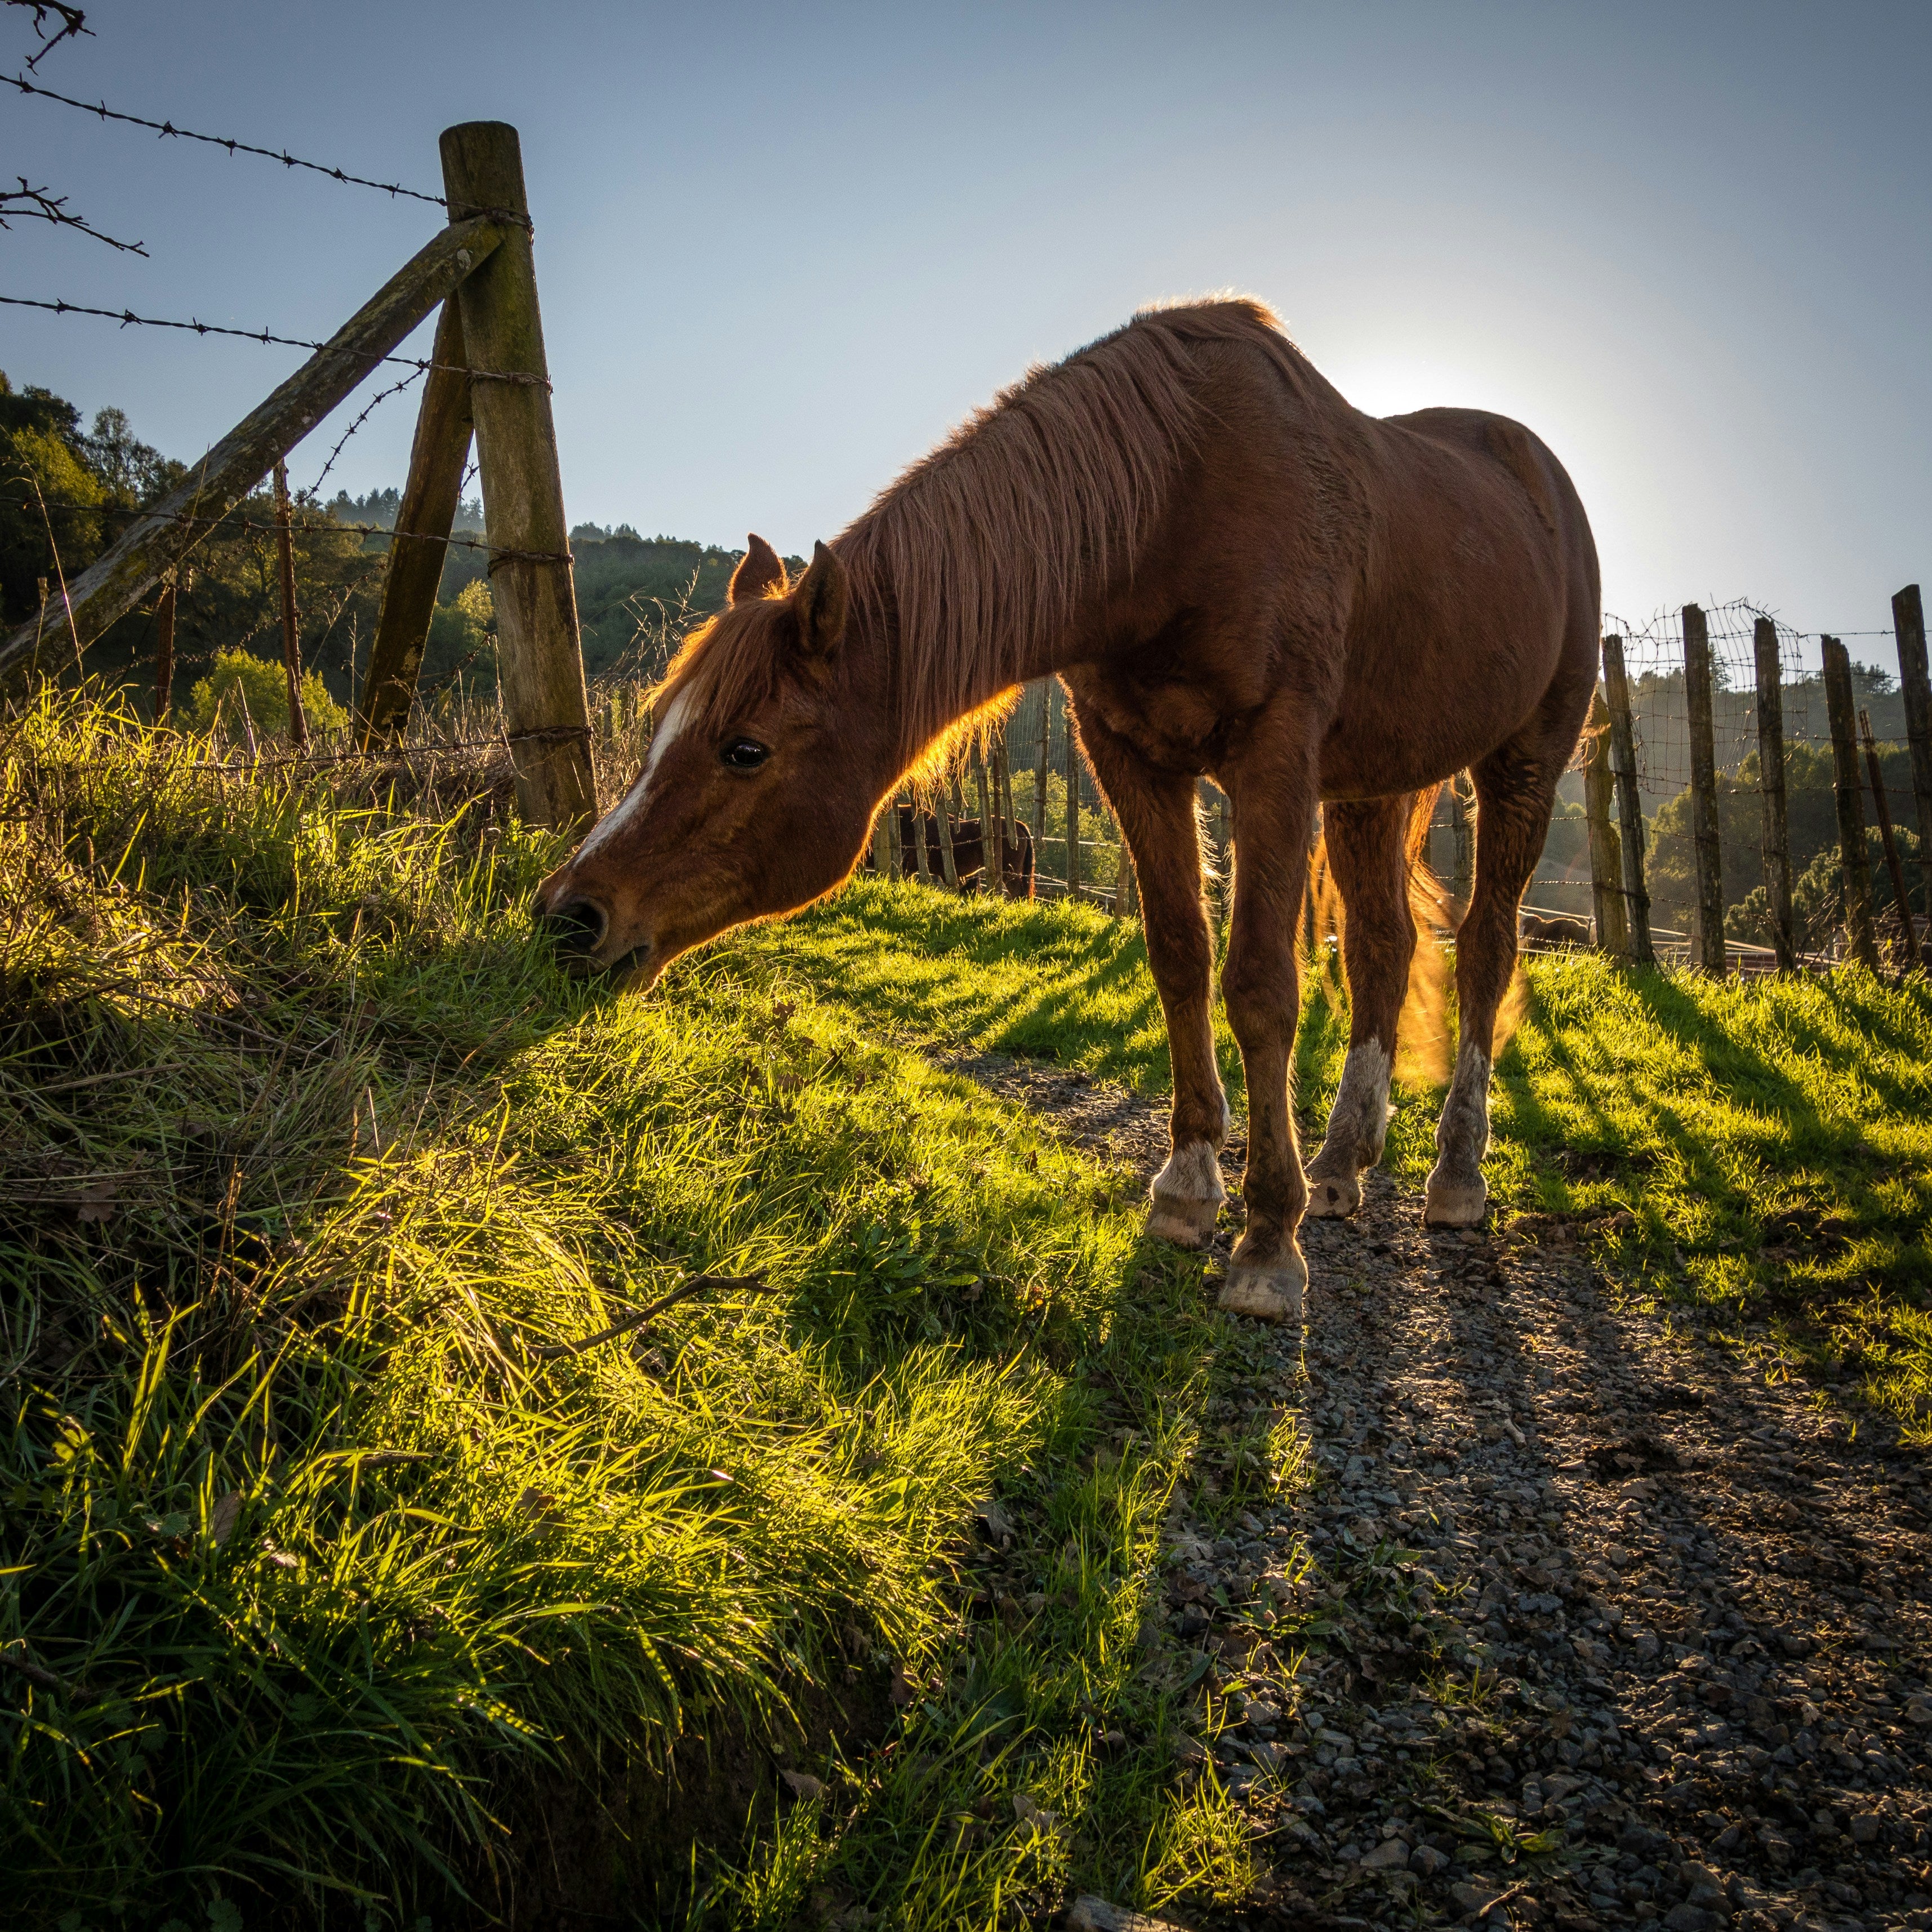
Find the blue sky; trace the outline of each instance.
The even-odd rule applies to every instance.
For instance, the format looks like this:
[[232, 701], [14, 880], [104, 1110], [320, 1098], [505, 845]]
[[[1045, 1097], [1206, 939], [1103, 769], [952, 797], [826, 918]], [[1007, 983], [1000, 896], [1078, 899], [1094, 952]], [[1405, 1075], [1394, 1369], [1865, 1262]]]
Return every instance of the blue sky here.
[[[1359, 406], [1378, 415], [1439, 403], [1492, 407], [1528, 423], [1570, 468], [1593, 518], [1612, 611], [1751, 596], [1807, 630], [1881, 631], [1892, 589], [1932, 573], [1932, 153], [1923, 108], [1932, 74], [1932, 9], [1922, 5], [1232, 5], [713, 6], [95, 2], [93, 38], [56, 50], [38, 77], [62, 90], [435, 190], [438, 130], [458, 119], [502, 118], [522, 130], [570, 514], [736, 544], [748, 528], [806, 551], [993, 389], [1114, 326], [1147, 299], [1234, 286], [1271, 301], [1313, 361]], [[0, 237], [0, 290], [308, 334], [327, 334], [428, 235], [437, 212], [8, 95], [0, 172], [46, 184], [108, 232], [146, 242], [146, 261], [26, 221]], [[0, 368], [93, 408], [118, 403], [145, 438], [184, 458], [214, 440], [299, 359], [296, 352], [0, 309]], [[401, 481], [413, 398], [385, 404], [342, 453], [328, 489]], [[312, 482], [346, 416], [291, 459], [297, 482]], [[30, 30], [8, 9], [9, 59], [30, 50]], [[1853, 654], [1889, 662], [1883, 639], [1864, 638]]]

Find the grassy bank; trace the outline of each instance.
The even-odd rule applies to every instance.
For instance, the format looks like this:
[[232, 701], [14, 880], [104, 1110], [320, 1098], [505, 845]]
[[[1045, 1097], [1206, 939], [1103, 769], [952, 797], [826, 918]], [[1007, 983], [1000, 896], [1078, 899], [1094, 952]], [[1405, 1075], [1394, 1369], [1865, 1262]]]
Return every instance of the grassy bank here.
[[[1156, 1610], [1162, 1525], [1265, 1514], [1300, 1469], [1292, 1417], [1235, 1437], [1214, 1405], [1252, 1372], [1244, 1340], [1208, 1309], [1198, 1261], [1143, 1241], [1133, 1184], [1048, 1137], [1021, 1111], [936, 1070], [926, 1048], [971, 1042], [1040, 1054], [1157, 1093], [1166, 1047], [1137, 937], [1088, 908], [1006, 906], [865, 883], [806, 917], [714, 946], [640, 1001], [566, 980], [530, 935], [525, 905], [554, 847], [516, 826], [491, 762], [230, 770], [214, 748], [71, 704], [9, 723], [0, 744], [0, 1714], [8, 1742], [0, 1816], [15, 1916], [44, 1924], [545, 1923], [561, 1903], [655, 1924], [784, 1926], [859, 1909], [907, 1925], [1019, 1922], [1082, 1890], [1183, 1912], [1240, 1897], [1250, 1864], [1244, 1825], [1212, 1778], [1182, 1780], [1174, 1740], [1212, 1735], [1218, 1705]], [[1514, 1208], [1587, 1221], [1634, 1287], [1776, 1318], [1909, 1416], [1925, 1391], [1928, 994], [1864, 980], [1718, 988], [1547, 962], [1500, 1078], [1495, 1184]], [[1341, 1017], [1316, 992], [1300, 1048], [1303, 1097], [1318, 1112], [1340, 1065]], [[1426, 1165], [1431, 1096], [1402, 1094], [1389, 1158], [1412, 1176]], [[571, 1348], [699, 1276], [712, 1282], [622, 1334]]]
[[[6, 738], [0, 940], [0, 1241], [8, 1437], [0, 1524], [7, 1862], [37, 1923], [144, 1924], [206, 1910], [410, 1924], [622, 1900], [647, 1919], [784, 1923], [808, 1882], [925, 1923], [1052, 1900], [1072, 1877], [1151, 1900], [1236, 1886], [1243, 1855], [1209, 1792], [1180, 1793], [1165, 1741], [1178, 1696], [1141, 1643], [1157, 1535], [1225, 1340], [1186, 1263], [1142, 1244], [1130, 1188], [878, 1031], [758, 944], [713, 948], [647, 1001], [586, 991], [558, 976], [527, 930], [526, 894], [552, 851], [493, 808], [502, 773], [224, 770], [208, 747], [74, 706], [38, 713]], [[619, 1338], [560, 1352], [698, 1274], [724, 1278]], [[1003, 1614], [968, 1574], [997, 1498]], [[779, 1766], [841, 1772], [775, 1825]], [[1133, 1718], [1139, 1748], [1098, 1768], [1095, 1710]], [[1264, 1444], [1239, 1450], [1223, 1507], [1266, 1480]], [[1112, 1381], [1132, 1390], [1133, 1427], [1101, 1433]], [[1068, 1832], [1014, 1828], [1016, 1794], [1068, 1821]]]

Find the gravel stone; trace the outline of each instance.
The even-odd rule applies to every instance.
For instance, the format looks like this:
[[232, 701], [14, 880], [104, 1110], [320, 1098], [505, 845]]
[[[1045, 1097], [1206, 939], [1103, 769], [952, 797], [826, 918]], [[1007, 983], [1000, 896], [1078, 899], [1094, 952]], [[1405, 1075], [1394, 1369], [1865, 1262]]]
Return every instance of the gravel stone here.
[[[1926, 1460], [1885, 1423], [1794, 1377], [1762, 1328], [1718, 1336], [1690, 1313], [1629, 1300], [1592, 1267], [1574, 1224], [1543, 1216], [1466, 1232], [1425, 1229], [1419, 1199], [1376, 1170], [1357, 1219], [1304, 1226], [1310, 1276], [1306, 1331], [1246, 1324], [1236, 1370], [1209, 1408], [1203, 1444], [1168, 1522], [1166, 1631], [1209, 1664], [1209, 1682], [1272, 1734], [1270, 1753], [1241, 1752], [1240, 1801], [1255, 1822], [1260, 1904], [1240, 1908], [1248, 1928], [1425, 1924], [1475, 1915], [1577, 1932], [1660, 1924], [1666, 1932], [1932, 1931], [1932, 1628]], [[1166, 1156], [1166, 1106], [1082, 1078], [983, 1054], [950, 1064], [1034, 1108], [1068, 1138], [1150, 1175]], [[1286, 1424], [1303, 1436], [1311, 1480], [1223, 1524], [1204, 1504], [1231, 1474], [1217, 1444]], [[1232, 1212], [1238, 1220], [1238, 1145], [1223, 1156]], [[1204, 1292], [1238, 1232], [1217, 1236]]]

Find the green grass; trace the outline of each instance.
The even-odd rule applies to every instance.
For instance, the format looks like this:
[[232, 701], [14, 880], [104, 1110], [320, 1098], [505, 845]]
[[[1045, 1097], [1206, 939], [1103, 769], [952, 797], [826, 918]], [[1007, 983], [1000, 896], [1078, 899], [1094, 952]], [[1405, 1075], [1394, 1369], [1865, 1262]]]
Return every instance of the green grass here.
[[[1597, 955], [1529, 960], [1525, 1016], [1498, 1063], [1487, 1178], [1499, 1209], [1597, 1224], [1598, 1252], [1618, 1276], [1646, 1296], [1768, 1327], [1778, 1344], [1894, 1414], [1912, 1440], [1932, 1439], [1932, 990], [1922, 973], [1894, 986], [1850, 965], [1828, 976], [1712, 981], [1692, 974], [1630, 970]], [[1090, 908], [962, 901], [865, 883], [791, 924], [764, 929], [754, 942], [834, 998], [858, 1004], [905, 1038], [1042, 1055], [1151, 1095], [1168, 1090], [1168, 1050], [1138, 928]], [[1346, 1005], [1329, 981], [1308, 983], [1297, 1054], [1297, 1091], [1305, 1140], [1318, 1140], [1346, 1047]], [[1398, 1085], [1385, 1162], [1417, 1187], [1432, 1162], [1438, 1091]], [[1219, 1058], [1232, 1100], [1241, 1108], [1240, 1059], [1217, 1014]], [[1610, 1231], [1608, 1218], [1627, 1210], [1636, 1225]]]
[[[1229, 1334], [1204, 1304], [1198, 1265], [1143, 1242], [1132, 1187], [917, 1055], [753, 942], [714, 947], [646, 1000], [587, 990], [560, 976], [529, 932], [526, 896], [554, 850], [490, 808], [491, 771], [404, 802], [382, 781], [223, 771], [200, 742], [145, 730], [103, 707], [48, 703], [6, 736], [0, 868], [19, 884], [0, 915], [0, 1269], [6, 1445], [0, 1485], [0, 1715], [8, 1736], [0, 1834], [39, 1923], [141, 1924], [305, 1906], [323, 1922], [454, 1923], [540, 1894], [561, 1831], [579, 1899], [652, 1898], [651, 1917], [781, 1923], [804, 1878], [919, 1924], [1039, 1907], [1076, 1880], [1147, 1900], [1238, 1891], [1245, 1851], [1213, 1788], [1179, 1789], [1167, 1744], [1181, 1697], [1143, 1633], [1164, 1519]], [[1012, 1624], [970, 1618], [974, 1509], [998, 1492], [1016, 1529], [1004, 1563], [1048, 1598]], [[688, 1300], [622, 1340], [556, 1359], [538, 1348], [592, 1332], [698, 1271], [761, 1282]], [[700, 1791], [714, 1774], [734, 1804], [754, 1790], [748, 1841], [715, 1813], [702, 1846], [657, 1802], [668, 1778]], [[769, 1748], [833, 1773], [827, 1799], [774, 1821]], [[1102, 1439], [1101, 1376], [1132, 1390], [1136, 1430]], [[1058, 1814], [1061, 1830], [989, 1828], [1018, 1793]], [[1095, 1763], [1094, 1711], [1133, 1725], [1135, 1748]], [[1229, 1460], [1224, 1508], [1270, 1479], [1250, 1452]]]
[[[52, 701], [0, 728], [0, 1840], [32, 1922], [92, 1926], [247, 1922], [456, 1925], [557, 1898], [657, 1923], [778, 1927], [857, 1904], [903, 1925], [1018, 1923], [1083, 1890], [1183, 1913], [1240, 1898], [1252, 1866], [1246, 1826], [1213, 1779], [1181, 1776], [1174, 1741], [1213, 1731], [1220, 1694], [1157, 1617], [1161, 1527], [1178, 1508], [1219, 1524], [1301, 1479], [1292, 1423], [1238, 1440], [1214, 1420], [1216, 1392], [1252, 1376], [1251, 1344], [1208, 1307], [1198, 1262], [1143, 1240], [1136, 1189], [921, 1051], [968, 1043], [1040, 1054], [1157, 1094], [1166, 1052], [1136, 932], [1088, 907], [1006, 905], [862, 882], [813, 914], [710, 948], [639, 1000], [566, 980], [529, 934], [526, 898], [555, 848], [506, 816], [496, 768], [240, 772], [96, 704]], [[1493, 1184], [1513, 1208], [1635, 1222], [1605, 1255], [1640, 1292], [1751, 1313], [1924, 1430], [1928, 998], [1864, 978], [1722, 988], [1578, 959], [1537, 966], [1528, 1016], [1500, 1066]], [[1301, 1097], [1317, 1114], [1340, 1066], [1343, 1016], [1316, 989], [1299, 1052]], [[580, 1354], [544, 1355], [702, 1271], [736, 1280]], [[1433, 1096], [1402, 1092], [1389, 1159], [1412, 1180], [1426, 1166]], [[1796, 1216], [1810, 1244], [1768, 1260], [1766, 1238]], [[973, 1525], [992, 1498], [1012, 1532], [994, 1552]], [[822, 1780], [817, 1796], [782, 1796], [780, 1763]]]

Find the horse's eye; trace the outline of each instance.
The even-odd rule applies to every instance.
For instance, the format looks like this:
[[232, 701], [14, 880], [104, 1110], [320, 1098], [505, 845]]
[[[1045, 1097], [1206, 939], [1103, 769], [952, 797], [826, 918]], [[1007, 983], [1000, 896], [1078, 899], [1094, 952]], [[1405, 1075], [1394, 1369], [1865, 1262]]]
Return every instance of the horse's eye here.
[[720, 752], [721, 762], [734, 771], [748, 772], [758, 768], [769, 756], [769, 748], [747, 737], [728, 742]]

